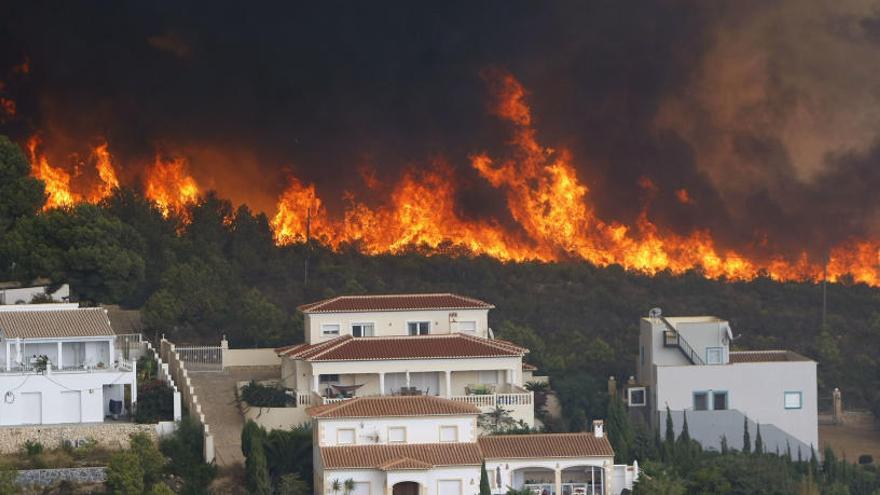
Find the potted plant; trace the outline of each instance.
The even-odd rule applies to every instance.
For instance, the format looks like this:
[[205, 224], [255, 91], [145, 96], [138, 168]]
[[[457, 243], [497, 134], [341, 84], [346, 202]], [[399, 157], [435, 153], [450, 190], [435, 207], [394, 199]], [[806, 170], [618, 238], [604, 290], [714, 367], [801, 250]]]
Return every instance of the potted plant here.
[[342, 483], [337, 479], [333, 479], [330, 484], [330, 489], [334, 494], [338, 494], [342, 487]]
[[343, 486], [343, 491], [345, 495], [349, 495], [354, 489], [355, 487], [355, 483], [353, 479], [349, 478], [344, 481]]
[[43, 373], [48, 369], [49, 359], [47, 355], [41, 355], [37, 356], [34, 362], [34, 370], [39, 373]]

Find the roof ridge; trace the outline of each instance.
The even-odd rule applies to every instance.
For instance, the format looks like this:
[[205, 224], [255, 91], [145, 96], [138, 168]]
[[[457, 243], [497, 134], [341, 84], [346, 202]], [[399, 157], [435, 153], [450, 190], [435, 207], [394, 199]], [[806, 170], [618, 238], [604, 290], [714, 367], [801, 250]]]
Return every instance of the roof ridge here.
[[348, 342], [353, 340], [355, 338], [350, 335], [344, 335], [332, 340], [317, 344], [317, 346], [324, 344], [330, 344], [338, 340], [335, 344], [326, 346], [318, 350], [314, 353], [308, 356], [309, 359], [319, 357], [324, 354], [328, 352], [336, 349], [342, 346]]
[[464, 338], [470, 339], [477, 342], [486, 343], [486, 344], [502, 350], [515, 351], [522, 351], [525, 353], [527, 349], [511, 342], [501, 339], [492, 339], [461, 333], [456, 333]]

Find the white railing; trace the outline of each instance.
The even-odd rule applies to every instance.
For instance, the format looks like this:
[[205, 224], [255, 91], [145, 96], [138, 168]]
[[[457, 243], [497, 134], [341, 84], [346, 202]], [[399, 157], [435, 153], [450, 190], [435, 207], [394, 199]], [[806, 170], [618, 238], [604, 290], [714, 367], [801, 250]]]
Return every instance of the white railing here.
[[312, 392], [304, 392], [296, 391], [296, 404], [299, 408], [299, 406], [308, 406], [312, 405]]
[[223, 370], [222, 346], [175, 346], [177, 352], [180, 358], [185, 364], [187, 371], [192, 372], [218, 372]]
[[473, 395], [457, 395], [449, 397], [453, 400], [463, 402], [474, 405], [478, 407], [515, 406], [525, 406], [533, 404], [533, 395], [530, 391], [525, 393], [497, 394]]
[[323, 404], [329, 404], [341, 402], [347, 400], [351, 399], [349, 398], [334, 398], [322, 397], [322, 400]]
[[127, 359], [132, 357], [131, 356], [132, 351], [140, 351], [143, 339], [141, 333], [133, 333], [129, 334], [117, 334], [115, 337], [115, 347], [118, 352]]

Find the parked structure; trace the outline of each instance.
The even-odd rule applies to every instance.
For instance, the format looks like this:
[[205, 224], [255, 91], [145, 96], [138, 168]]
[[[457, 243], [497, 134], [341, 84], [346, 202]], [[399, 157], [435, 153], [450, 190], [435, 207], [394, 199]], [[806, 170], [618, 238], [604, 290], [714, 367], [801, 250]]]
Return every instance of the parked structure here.
[[116, 339], [105, 310], [100, 308], [80, 308], [75, 304], [36, 304], [28, 305], [0, 306], [0, 425], [15, 425], [102, 422], [106, 416], [122, 413], [125, 401], [125, 388], [129, 389], [130, 404], [137, 403], [135, 363], [116, 350]]
[[748, 423], [752, 439], [759, 423], [765, 449], [785, 451], [788, 444], [795, 452], [799, 447], [805, 453], [818, 446], [817, 382], [816, 362], [791, 351], [730, 351], [730, 345], [734, 337], [728, 322], [712, 316], [682, 317], [663, 317], [659, 309], [653, 309], [649, 317], [642, 318], [640, 332], [637, 383], [628, 387], [627, 397], [630, 408], [644, 408], [653, 427], [661, 428], [665, 421], [667, 405], [672, 414], [676, 432], [680, 431], [686, 413], [690, 435], [706, 448], [719, 448], [723, 435], [731, 448], [742, 449], [744, 423]]
[[638, 466], [613, 465], [613, 449], [604, 433], [601, 421], [595, 423], [594, 433], [507, 435], [479, 436], [476, 419], [480, 411], [474, 405], [425, 395], [407, 396], [364, 397], [311, 407], [308, 413], [313, 417], [315, 493], [331, 493], [335, 484], [343, 485], [349, 479], [352, 495], [471, 495], [479, 493], [481, 463], [485, 461], [492, 493], [504, 494], [511, 488], [549, 495], [615, 495], [631, 487], [638, 474]]
[[475, 405], [485, 412], [500, 406], [510, 411], [513, 418], [534, 426], [533, 393], [523, 388], [524, 365], [530, 377], [535, 370], [522, 362], [528, 350], [510, 342], [494, 338], [488, 323], [488, 311], [494, 306], [476, 299], [450, 294], [406, 294], [402, 295], [342, 296], [301, 306], [305, 324], [305, 343], [276, 349], [282, 360], [282, 384], [296, 393], [297, 405], [306, 406], [372, 395], [431, 395]]

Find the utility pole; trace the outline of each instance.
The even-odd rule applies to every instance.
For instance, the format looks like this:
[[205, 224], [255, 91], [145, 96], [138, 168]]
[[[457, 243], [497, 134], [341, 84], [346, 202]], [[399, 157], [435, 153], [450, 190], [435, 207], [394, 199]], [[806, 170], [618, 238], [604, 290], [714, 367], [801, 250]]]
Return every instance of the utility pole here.
[[311, 250], [310, 227], [311, 213], [311, 209], [309, 206], [307, 210], [306, 235], [306, 249], [304, 265], [304, 287], [308, 285], [309, 265], [309, 259]]

